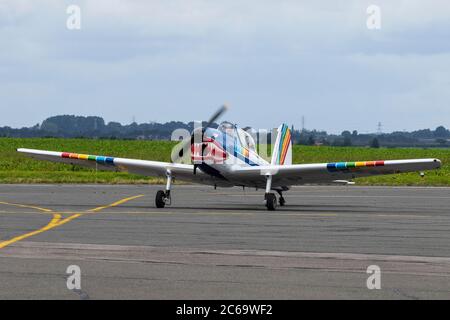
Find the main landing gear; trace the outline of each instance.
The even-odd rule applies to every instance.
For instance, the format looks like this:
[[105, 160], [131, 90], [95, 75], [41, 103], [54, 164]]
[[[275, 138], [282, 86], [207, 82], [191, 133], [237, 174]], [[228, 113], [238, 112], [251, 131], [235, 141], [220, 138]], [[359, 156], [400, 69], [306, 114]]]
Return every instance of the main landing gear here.
[[266, 206], [269, 211], [273, 211], [276, 210], [277, 202], [276, 195], [273, 193], [267, 193], [266, 192], [265, 197]]
[[285, 198], [284, 198], [281, 190], [277, 190], [278, 193], [280, 197], [279, 198], [279, 205], [281, 206], [285, 206], [285, 202], [286, 204]]
[[[275, 194], [270, 192], [272, 190], [271, 185], [272, 187], [272, 175], [266, 175], [267, 182], [266, 183], [265, 202], [266, 206], [269, 211], [272, 211], [276, 210], [277, 204], [277, 198]], [[278, 190], [276, 190], [279, 195], [279, 202], [278, 202], [280, 206], [284, 206], [286, 202], [284, 196], [283, 198], [282, 190], [276, 189]]]
[[[273, 211], [276, 210], [277, 204], [277, 198], [275, 194], [273, 193], [266, 193], [265, 196], [265, 200], [266, 206], [269, 211]], [[280, 195], [278, 201], [278, 205], [281, 206], [285, 206], [286, 202], [286, 201], [282, 194], [282, 191], [277, 190], [277, 193]]]
[[166, 174], [167, 178], [166, 190], [159, 190], [156, 195], [155, 202], [156, 207], [159, 208], [164, 208], [166, 204], [167, 205], [171, 205], [171, 192], [172, 176], [170, 170], [167, 170]]

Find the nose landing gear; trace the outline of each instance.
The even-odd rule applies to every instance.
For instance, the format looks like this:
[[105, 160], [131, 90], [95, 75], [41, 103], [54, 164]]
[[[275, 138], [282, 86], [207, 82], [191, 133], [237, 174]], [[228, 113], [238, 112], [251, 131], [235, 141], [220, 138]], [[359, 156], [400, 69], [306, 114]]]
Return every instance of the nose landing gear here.
[[164, 208], [166, 204], [170, 205], [171, 200], [170, 195], [170, 193], [166, 193], [165, 191], [161, 190], [159, 190], [156, 195], [155, 202], [155, 204], [157, 208]]

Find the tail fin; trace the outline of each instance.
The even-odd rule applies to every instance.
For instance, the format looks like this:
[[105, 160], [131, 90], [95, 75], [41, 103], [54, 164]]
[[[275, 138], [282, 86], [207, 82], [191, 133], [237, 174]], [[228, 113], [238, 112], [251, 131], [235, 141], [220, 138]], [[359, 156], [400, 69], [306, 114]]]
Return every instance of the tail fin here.
[[278, 129], [278, 133], [273, 150], [271, 165], [288, 165], [292, 164], [292, 137], [290, 128], [286, 124], [282, 124]]

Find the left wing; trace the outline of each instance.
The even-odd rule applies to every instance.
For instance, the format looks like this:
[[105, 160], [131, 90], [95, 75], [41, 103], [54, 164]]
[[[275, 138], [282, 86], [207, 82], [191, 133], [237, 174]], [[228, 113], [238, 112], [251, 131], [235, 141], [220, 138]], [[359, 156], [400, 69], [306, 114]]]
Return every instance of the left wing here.
[[441, 167], [441, 161], [438, 159], [409, 159], [407, 160], [369, 161], [324, 163], [314, 164], [280, 165], [273, 165], [238, 168], [232, 171], [231, 178], [246, 184], [254, 186], [263, 187], [266, 182], [266, 175], [272, 175], [272, 187], [280, 187], [305, 184], [310, 183], [325, 183], [340, 180], [349, 180], [360, 177], [401, 173], [436, 169]]
[[208, 184], [213, 182], [211, 177], [199, 171], [194, 175], [193, 172], [193, 165], [143, 160], [132, 159], [104, 156], [81, 154], [76, 153], [60, 152], [30, 149], [25, 149], [21, 148], [16, 151], [36, 159], [82, 166], [100, 170], [124, 171], [135, 174], [147, 176], [165, 177], [168, 170], [170, 171], [173, 177], [182, 180]]

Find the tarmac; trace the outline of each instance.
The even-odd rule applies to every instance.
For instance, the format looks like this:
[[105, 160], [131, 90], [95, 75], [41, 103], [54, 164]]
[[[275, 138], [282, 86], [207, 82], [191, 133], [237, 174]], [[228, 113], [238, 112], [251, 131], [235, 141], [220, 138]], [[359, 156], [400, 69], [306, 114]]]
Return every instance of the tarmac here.
[[[239, 188], [215, 190], [209, 186], [174, 185], [172, 205], [162, 209], [155, 209], [154, 196], [161, 186], [147, 185], [0, 185], [0, 299], [450, 299], [450, 188], [426, 187], [303, 186], [294, 188], [285, 194], [287, 205], [273, 212], [266, 211], [263, 202], [263, 192]], [[67, 268], [75, 264], [81, 269], [81, 290], [67, 289]], [[379, 266], [381, 289], [369, 289], [367, 268], [372, 265]]]

